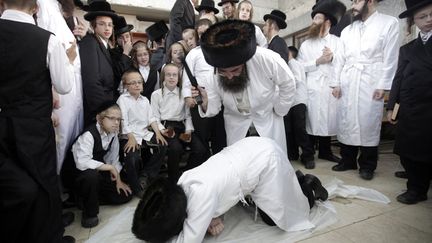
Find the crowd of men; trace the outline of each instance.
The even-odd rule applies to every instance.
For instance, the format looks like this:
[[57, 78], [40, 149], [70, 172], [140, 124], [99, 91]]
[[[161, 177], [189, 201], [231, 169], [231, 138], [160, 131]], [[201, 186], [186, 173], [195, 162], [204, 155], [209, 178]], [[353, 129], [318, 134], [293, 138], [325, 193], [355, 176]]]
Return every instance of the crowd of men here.
[[[298, 49], [289, 47], [278, 32], [287, 27], [286, 14], [277, 9], [263, 16], [264, 25], [262, 30], [252, 23], [253, 5], [250, 0], [222, 0], [216, 4], [222, 9], [223, 21], [216, 16], [219, 12], [213, 0], [176, 0], [170, 12], [169, 27], [162, 20], [145, 29], [150, 42], [133, 41], [131, 32], [134, 27], [112, 9], [109, 3], [103, 0], [88, 1], [87, 5], [75, 0], [0, 0], [0, 60], [1, 64], [0, 93], [0, 234], [8, 242], [74, 242], [73, 237], [63, 236], [64, 228], [73, 219], [62, 213], [61, 193], [66, 189], [58, 179], [67, 160], [75, 171], [95, 171], [95, 178], [105, 176], [112, 191], [125, 197], [119, 201], [110, 201], [99, 194], [107, 184], [96, 187], [77, 186], [79, 177], [73, 177], [70, 191], [73, 203], [87, 202], [80, 193], [91, 196], [96, 208], [96, 217], [83, 214], [82, 227], [95, 227], [98, 223], [97, 214], [99, 203], [123, 203], [129, 201], [131, 194], [141, 197], [152, 179], [140, 174], [159, 173], [161, 162], [167, 154], [169, 177], [175, 183], [180, 176], [179, 163], [185, 148], [190, 149], [190, 161], [185, 170], [194, 168], [224, 149], [247, 137], [253, 136], [271, 138], [289, 160], [300, 160], [307, 170], [315, 168], [315, 150], [318, 158], [334, 162], [333, 171], [358, 170], [361, 179], [372, 180], [378, 163], [378, 148], [383, 117], [385, 91], [391, 90], [387, 110], [387, 119], [396, 126], [395, 153], [399, 155], [408, 179], [407, 190], [396, 198], [400, 203], [411, 204], [426, 200], [432, 176], [432, 129], [430, 125], [432, 94], [432, 0], [405, 0], [407, 9], [398, 18], [407, 18], [409, 30], [414, 24], [420, 31], [418, 38], [400, 48], [398, 19], [377, 11], [381, 0], [353, 0], [349, 11], [339, 0], [317, 0], [311, 11], [311, 22], [307, 38]], [[120, 179], [121, 168], [128, 168], [130, 148], [140, 150], [132, 189]], [[132, 112], [141, 104], [148, 112], [145, 119]], [[134, 97], [127, 107], [135, 107], [126, 112], [121, 100], [126, 95]], [[340, 157], [332, 150], [331, 141], [335, 136], [340, 146]], [[73, 15], [76, 8], [85, 11], [84, 20]], [[127, 117], [136, 123], [121, 124]], [[80, 157], [89, 163], [80, 167]], [[211, 231], [218, 233], [217, 223]], [[115, 157], [108, 158], [114, 149]]]

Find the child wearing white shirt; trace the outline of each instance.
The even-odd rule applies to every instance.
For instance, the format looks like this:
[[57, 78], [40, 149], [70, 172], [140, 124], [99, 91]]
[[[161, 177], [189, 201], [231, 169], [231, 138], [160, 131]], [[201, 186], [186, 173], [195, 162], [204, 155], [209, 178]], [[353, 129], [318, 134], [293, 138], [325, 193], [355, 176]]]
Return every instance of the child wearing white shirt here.
[[[127, 173], [133, 193], [139, 197], [142, 197], [146, 181], [157, 176], [166, 153], [166, 149], [167, 142], [161, 134], [158, 128], [156, 119], [153, 114], [152, 109], [147, 98], [141, 95], [143, 88], [143, 79], [139, 72], [135, 70], [125, 71], [122, 78], [123, 85], [128, 90], [118, 98], [117, 102], [121, 110], [123, 120], [121, 136], [121, 150], [124, 154], [124, 164], [131, 168]], [[157, 145], [153, 147], [153, 154], [147, 153], [150, 157], [143, 164], [142, 153], [143, 149], [148, 150], [147, 142]], [[152, 127], [153, 133], [147, 129], [150, 125]], [[138, 176], [142, 177], [139, 180]]]
[[196, 167], [206, 160], [206, 150], [200, 139], [192, 133], [194, 129], [189, 111], [185, 105], [183, 96], [181, 94], [179, 81], [180, 75], [179, 69], [175, 64], [169, 63], [163, 67], [161, 74], [161, 80], [163, 80], [163, 85], [161, 89], [154, 91], [151, 97], [151, 104], [153, 112], [158, 122], [161, 132], [168, 142], [168, 177], [172, 182], [176, 182], [180, 175], [179, 163], [185, 147], [188, 146], [192, 149], [188, 161], [187, 169]]

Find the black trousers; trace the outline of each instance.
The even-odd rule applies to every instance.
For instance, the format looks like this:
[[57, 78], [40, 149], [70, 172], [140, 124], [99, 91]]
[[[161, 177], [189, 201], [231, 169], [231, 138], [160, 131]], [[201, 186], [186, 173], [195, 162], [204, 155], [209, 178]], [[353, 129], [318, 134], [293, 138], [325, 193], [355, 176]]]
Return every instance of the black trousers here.
[[[357, 146], [346, 145], [341, 143], [341, 163], [344, 163], [348, 167], [357, 168], [357, 161], [361, 171], [363, 170], [371, 172], [375, 171], [377, 166], [378, 154], [378, 146], [371, 147]], [[357, 156], [360, 149], [360, 157]]]
[[207, 160], [213, 153], [213, 155], [219, 152], [227, 146], [226, 138], [226, 134], [223, 115], [223, 106], [220, 112], [216, 116], [208, 118], [204, 118], [200, 117], [198, 110], [198, 106], [194, 106], [196, 107], [190, 109], [192, 120], [194, 127], [194, 131], [195, 135], [199, 138], [204, 145], [207, 150]]
[[62, 212], [58, 177], [56, 171], [56, 160], [54, 132], [50, 118], [18, 118], [0, 117], [0, 234], [0, 242], [38, 242], [43, 243], [60, 242], [64, 231], [61, 221]]
[[317, 136], [309, 135], [310, 141], [310, 145], [309, 145], [315, 152], [315, 148], [317, 145], [318, 149], [319, 156], [324, 156], [333, 155], [333, 153], [331, 149], [331, 136]]
[[168, 121], [165, 123], [165, 127], [173, 127], [175, 131], [175, 136], [172, 138], [166, 138], [168, 145], [168, 162], [167, 160], [168, 168], [168, 177], [171, 181], [176, 182], [180, 176], [180, 162], [186, 146], [189, 146], [191, 150], [187, 161], [187, 165], [186, 169], [190, 169], [198, 166], [204, 162], [207, 158], [208, 152], [206, 148], [199, 138], [193, 132], [191, 135], [191, 140], [188, 144], [179, 139], [179, 135], [185, 131], [183, 123], [177, 122]]
[[298, 147], [300, 146], [302, 150], [301, 159], [302, 162], [310, 161], [314, 159], [314, 150], [309, 139], [309, 137], [306, 131], [306, 104], [299, 104], [292, 107], [284, 118], [285, 132], [287, 144], [288, 158], [296, 160], [299, 156], [299, 152]]
[[[83, 207], [83, 214], [87, 217], [94, 217], [98, 215], [99, 211], [99, 205], [109, 204], [110, 205], [116, 205], [126, 203], [132, 199], [132, 195], [129, 194], [128, 196], [122, 191], [118, 194], [116, 187], [116, 182], [111, 180], [110, 172], [104, 171], [98, 171], [93, 169], [89, 169], [84, 171], [81, 171], [75, 181], [75, 189], [78, 196], [78, 200], [81, 201], [82, 199]], [[122, 170], [120, 173], [123, 182], [127, 183], [127, 181], [123, 179], [127, 177]]]
[[156, 137], [154, 134], [151, 141], [153, 153], [150, 152], [150, 147], [146, 143], [146, 141], [142, 141], [142, 145], [140, 149], [134, 151], [124, 152], [124, 147], [127, 142], [127, 139], [120, 139], [120, 151], [123, 163], [123, 169], [125, 172], [128, 179], [129, 184], [134, 193], [138, 192], [140, 189], [138, 178], [140, 176], [145, 176], [151, 179], [157, 177], [160, 171], [161, 165], [163, 164], [165, 156], [167, 153], [168, 148], [165, 146], [157, 145]]
[[414, 191], [420, 194], [427, 195], [430, 185], [432, 178], [432, 161], [427, 162], [421, 161], [416, 161], [409, 159], [405, 157], [401, 157], [401, 162], [407, 173], [408, 178], [407, 183], [407, 190]]

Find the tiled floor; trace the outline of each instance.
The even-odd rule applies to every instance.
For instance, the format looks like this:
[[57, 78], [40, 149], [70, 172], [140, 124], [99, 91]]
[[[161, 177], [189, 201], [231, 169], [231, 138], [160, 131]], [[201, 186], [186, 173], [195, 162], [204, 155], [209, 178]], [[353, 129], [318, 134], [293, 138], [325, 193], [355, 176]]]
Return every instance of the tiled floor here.
[[[319, 176], [324, 181], [329, 178], [336, 177], [342, 180], [348, 185], [356, 185], [375, 189], [384, 194], [393, 201], [389, 204], [383, 204], [355, 199], [355, 200], [339, 198], [331, 199], [338, 212], [338, 222], [322, 230], [316, 232], [306, 239], [299, 242], [308, 243], [321, 243], [326, 242], [337, 243], [362, 242], [373, 243], [389, 242], [394, 243], [421, 243], [432, 242], [432, 194], [429, 190], [429, 200], [413, 205], [405, 205], [396, 201], [395, 197], [405, 190], [405, 180], [394, 177], [394, 172], [402, 169], [397, 156], [392, 153], [392, 143], [383, 141], [380, 147], [380, 155], [375, 177], [372, 181], [365, 181], [358, 177], [358, 171], [336, 172], [330, 170], [334, 163], [318, 160], [315, 170], [307, 170], [297, 161], [292, 161], [294, 167]], [[110, 217], [116, 215], [126, 206], [132, 206], [137, 204], [139, 200], [135, 199], [124, 206], [102, 206], [99, 213], [100, 223], [97, 227], [90, 229], [85, 229], [80, 226], [80, 214], [78, 210], [74, 210], [76, 218], [74, 223], [66, 228], [66, 235], [73, 235], [79, 242], [83, 242], [105, 225]]]

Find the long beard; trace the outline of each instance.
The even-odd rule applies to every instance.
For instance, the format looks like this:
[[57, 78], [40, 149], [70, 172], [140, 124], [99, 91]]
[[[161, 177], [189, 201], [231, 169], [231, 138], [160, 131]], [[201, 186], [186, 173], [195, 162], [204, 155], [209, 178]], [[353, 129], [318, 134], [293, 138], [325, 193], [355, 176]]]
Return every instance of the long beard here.
[[315, 39], [319, 37], [323, 27], [324, 23], [318, 24], [313, 23], [309, 28], [308, 33], [308, 37], [312, 39]]
[[[363, 6], [360, 10], [360, 11], [353, 10], [352, 13], [352, 22], [359, 21], [361, 21], [362, 20], [364, 16], [366, 16], [369, 12], [367, 5], [367, 1], [366, 0]], [[354, 11], [355, 12], [359, 13], [356, 15], [354, 15]]]
[[224, 91], [232, 93], [237, 93], [241, 92], [246, 88], [248, 84], [248, 80], [247, 73], [245, 68], [244, 68], [239, 76], [235, 76], [231, 79], [221, 76], [219, 76], [219, 84], [222, 88]]

